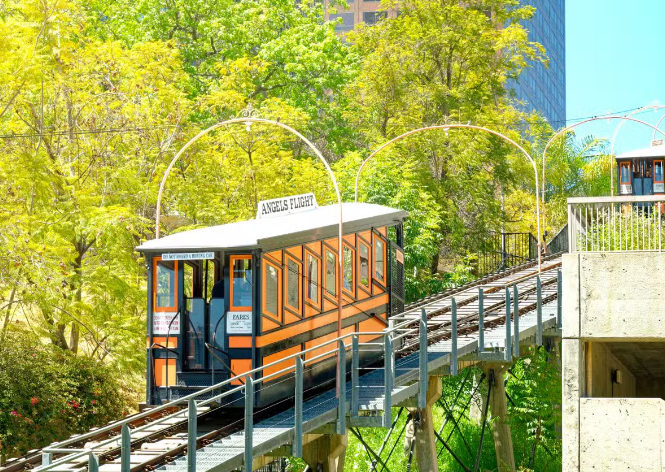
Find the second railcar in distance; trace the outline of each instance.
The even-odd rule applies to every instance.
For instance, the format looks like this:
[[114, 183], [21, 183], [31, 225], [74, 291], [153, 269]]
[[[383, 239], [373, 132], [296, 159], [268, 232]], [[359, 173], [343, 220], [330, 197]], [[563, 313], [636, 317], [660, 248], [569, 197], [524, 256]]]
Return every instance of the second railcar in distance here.
[[618, 180], [619, 195], [632, 195], [637, 196], [660, 195], [665, 194], [665, 145], [662, 140], [654, 140], [651, 147], [628, 152], [616, 156]]
[[[145, 255], [148, 266], [148, 326], [147, 405], [160, 404], [319, 345], [337, 337], [337, 292], [341, 289], [343, 297], [342, 333], [382, 331], [387, 325], [389, 316], [403, 310], [403, 222], [407, 215], [405, 211], [372, 204], [343, 203], [343, 284], [338, 287], [338, 235], [339, 207], [335, 205], [317, 207], [313, 195], [286, 197], [282, 205], [272, 201], [260, 211], [258, 219], [182, 232], [144, 243], [137, 249]], [[255, 400], [257, 406], [267, 405], [293, 394], [293, 376], [280, 376], [262, 385]], [[306, 389], [334, 379], [335, 358], [324, 356], [307, 368], [304, 383]], [[294, 364], [291, 359], [263, 371], [265, 376]], [[327, 346], [306, 355], [310, 359], [331, 349]], [[302, 207], [294, 209], [289, 199], [299, 199]], [[360, 339], [365, 342], [375, 337], [369, 335]]]

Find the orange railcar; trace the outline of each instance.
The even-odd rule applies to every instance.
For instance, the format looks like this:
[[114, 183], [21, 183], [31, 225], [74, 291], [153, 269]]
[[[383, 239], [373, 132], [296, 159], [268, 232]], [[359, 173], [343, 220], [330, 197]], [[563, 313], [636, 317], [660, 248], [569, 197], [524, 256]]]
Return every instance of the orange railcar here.
[[[343, 295], [342, 332], [377, 332], [387, 327], [389, 316], [403, 308], [402, 223], [407, 215], [404, 211], [373, 204], [343, 203], [343, 268], [342, 287], [338, 287], [338, 233], [339, 207], [335, 205], [320, 207], [304, 212], [187, 231], [144, 243], [138, 248], [149, 262], [147, 400], [147, 404], [156, 404], [179, 397], [319, 345], [337, 336], [338, 320], [337, 294], [340, 289]], [[256, 399], [257, 407], [293, 395], [293, 375], [279, 375], [262, 385]], [[335, 357], [323, 356], [306, 368], [304, 383], [306, 389], [334, 380]], [[293, 359], [263, 370], [259, 375], [266, 376], [293, 365]], [[329, 346], [307, 354], [309, 359], [326, 352]]]

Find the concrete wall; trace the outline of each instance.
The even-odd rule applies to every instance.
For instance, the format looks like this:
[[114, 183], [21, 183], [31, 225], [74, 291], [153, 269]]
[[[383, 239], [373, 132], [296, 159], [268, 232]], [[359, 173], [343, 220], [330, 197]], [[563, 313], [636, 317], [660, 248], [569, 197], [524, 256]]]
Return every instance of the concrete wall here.
[[614, 399], [582, 398], [580, 402], [580, 471], [627, 472], [625, 471], [663, 472], [663, 453], [665, 442], [665, 422], [662, 417], [665, 410], [665, 401], [658, 399]]
[[[637, 392], [636, 385], [636, 378], [623, 363], [620, 362], [612, 353], [609, 348], [602, 343], [598, 343], [592, 342], [587, 344], [586, 360], [587, 364], [586, 372], [588, 373], [586, 380], [586, 396], [591, 397], [613, 397], [617, 398], [626, 397], [635, 397]], [[622, 373], [622, 384], [613, 383], [612, 378], [612, 374], [614, 370], [620, 370]]]
[[621, 341], [632, 340], [665, 340], [665, 253], [645, 252], [615, 253], [576, 253], [564, 255], [563, 260], [564, 293], [563, 300], [563, 337]]
[[[663, 472], [661, 454], [663, 403], [662, 399], [612, 398], [585, 398], [590, 397], [635, 397], [665, 391], [665, 386], [656, 386], [637, 378], [601, 343], [607, 341], [665, 341], [665, 253], [574, 253], [563, 256], [562, 333], [562, 407], [563, 471], [609, 470], [613, 471], [642, 470]], [[618, 368], [622, 370], [624, 380], [622, 385], [612, 384], [611, 371]]]

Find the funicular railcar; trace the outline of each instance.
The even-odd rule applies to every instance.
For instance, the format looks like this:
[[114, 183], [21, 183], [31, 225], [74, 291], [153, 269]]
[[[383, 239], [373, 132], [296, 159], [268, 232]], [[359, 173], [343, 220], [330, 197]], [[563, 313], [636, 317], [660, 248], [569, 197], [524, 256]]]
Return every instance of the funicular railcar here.
[[[268, 201], [271, 205], [260, 207], [257, 219], [177, 233], [160, 239], [149, 241], [136, 248], [143, 253], [148, 264], [147, 404], [152, 405], [175, 399], [306, 349], [309, 349], [338, 336], [337, 290], [343, 290], [342, 332], [377, 332], [386, 328], [390, 314], [400, 312], [403, 307], [403, 222], [407, 212], [374, 204], [343, 203], [343, 287], [338, 287], [338, 205], [317, 207], [313, 195], [308, 204], [301, 196], [285, 198], [284, 207]], [[256, 397], [256, 406], [267, 405], [293, 394], [293, 377], [276, 378], [262, 386]], [[305, 372], [304, 384], [307, 389], [334, 378], [335, 359], [323, 357]], [[303, 204], [297, 213], [290, 213], [288, 198], [301, 198]], [[292, 365], [293, 359], [263, 371], [264, 377]], [[309, 359], [326, 352], [327, 346], [307, 354]], [[373, 335], [361, 336], [361, 343], [373, 339]]]
[[665, 194], [665, 145], [662, 140], [655, 140], [649, 148], [632, 151], [616, 156], [618, 180], [619, 195], [625, 196], [632, 195], [636, 196], [659, 195]]

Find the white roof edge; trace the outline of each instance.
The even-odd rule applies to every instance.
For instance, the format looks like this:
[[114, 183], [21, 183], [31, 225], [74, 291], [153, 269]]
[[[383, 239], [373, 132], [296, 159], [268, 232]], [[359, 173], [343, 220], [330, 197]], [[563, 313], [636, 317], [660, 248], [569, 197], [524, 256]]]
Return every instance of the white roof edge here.
[[652, 146], [647, 148], [639, 149], [620, 154], [615, 157], [615, 159], [627, 159], [646, 158], [661, 157], [665, 157], [665, 145], [661, 145], [657, 146]]
[[[250, 250], [258, 248], [271, 249], [338, 236], [339, 211], [338, 204], [319, 207], [310, 211], [266, 219], [256, 219], [181, 232], [156, 240], [146, 241], [135, 249], [142, 252], [172, 252], [176, 251], [189, 252], [204, 250]], [[380, 205], [364, 203], [343, 203], [342, 211], [344, 219], [343, 227], [344, 235], [373, 227], [393, 224], [401, 222], [408, 216], [408, 212]]]

